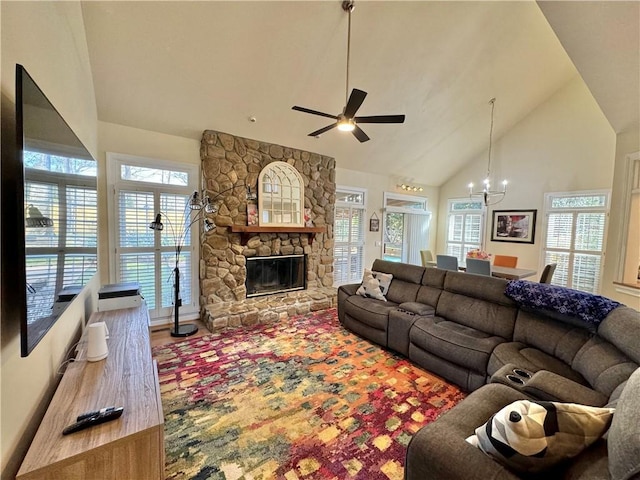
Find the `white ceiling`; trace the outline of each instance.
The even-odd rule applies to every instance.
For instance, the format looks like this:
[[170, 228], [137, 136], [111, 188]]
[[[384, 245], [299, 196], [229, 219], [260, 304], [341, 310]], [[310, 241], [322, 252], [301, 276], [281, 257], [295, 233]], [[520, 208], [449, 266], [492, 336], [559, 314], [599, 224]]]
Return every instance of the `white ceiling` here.
[[306, 135], [332, 122], [328, 119], [290, 110], [294, 104], [333, 114], [340, 114], [345, 102], [346, 41], [348, 18], [339, 0], [306, 2], [241, 2], [197, 1], [83, 2], [83, 12], [100, 120], [199, 140], [203, 131], [210, 129], [335, 156], [338, 167], [396, 176], [401, 181], [439, 186], [471, 159], [487, 151], [490, 113], [489, 100], [496, 96], [494, 140], [578, 74], [537, 4], [531, 1], [501, 2], [357, 1], [352, 20], [350, 86], [369, 92], [357, 115], [406, 114], [406, 122], [401, 125], [361, 125], [372, 140], [361, 145], [351, 134], [332, 130], [315, 139]]

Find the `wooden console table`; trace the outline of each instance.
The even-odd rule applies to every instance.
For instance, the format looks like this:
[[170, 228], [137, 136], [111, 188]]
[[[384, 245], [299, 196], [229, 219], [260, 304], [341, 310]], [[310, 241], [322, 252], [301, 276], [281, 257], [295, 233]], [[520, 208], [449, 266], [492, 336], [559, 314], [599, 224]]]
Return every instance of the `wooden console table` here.
[[[144, 307], [98, 312], [92, 315], [90, 322], [105, 321], [110, 333], [107, 343], [110, 355], [98, 362], [86, 362], [86, 332], [79, 344], [76, 360], [69, 365], [57, 389], [18, 473], [17, 480], [46, 479], [117, 479], [156, 480], [164, 478], [164, 422], [156, 364], [152, 358], [149, 335], [148, 310]], [[123, 415], [118, 419], [65, 436], [61, 434], [64, 427], [75, 422], [77, 416], [84, 412], [96, 410], [109, 406], [124, 406]]]

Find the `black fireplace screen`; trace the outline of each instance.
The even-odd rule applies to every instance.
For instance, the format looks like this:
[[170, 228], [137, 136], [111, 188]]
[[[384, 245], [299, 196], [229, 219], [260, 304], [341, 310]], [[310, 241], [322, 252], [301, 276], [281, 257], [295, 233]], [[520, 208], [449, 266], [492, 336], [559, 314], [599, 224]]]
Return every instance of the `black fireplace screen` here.
[[247, 297], [257, 296], [283, 292], [294, 290], [301, 290], [306, 288], [306, 255], [288, 255], [284, 256], [252, 257], [247, 258], [247, 275], [246, 279]]

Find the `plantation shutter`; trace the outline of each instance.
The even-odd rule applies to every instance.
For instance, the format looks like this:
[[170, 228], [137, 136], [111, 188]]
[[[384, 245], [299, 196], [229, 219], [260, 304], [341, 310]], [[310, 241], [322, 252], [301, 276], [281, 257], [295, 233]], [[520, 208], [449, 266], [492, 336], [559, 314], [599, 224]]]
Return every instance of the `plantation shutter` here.
[[481, 248], [484, 216], [481, 202], [472, 202], [467, 199], [462, 200], [449, 200], [448, 231], [446, 249], [447, 255], [457, 256], [459, 264], [464, 264], [467, 252], [471, 250]]
[[155, 255], [153, 249], [155, 241], [154, 232], [148, 226], [154, 219], [154, 194], [149, 192], [120, 191], [118, 200], [119, 214], [118, 224], [119, 230], [118, 234], [119, 244], [119, 282], [139, 282], [141, 294], [145, 299], [149, 309], [156, 309], [156, 274]]
[[365, 222], [364, 195], [363, 191], [338, 190], [334, 219], [334, 284], [338, 285], [357, 282], [361, 280], [364, 269], [364, 226]]
[[[119, 195], [119, 282], [136, 282], [140, 284], [141, 292], [150, 309], [170, 307], [173, 305], [173, 270], [176, 265], [176, 244], [181, 243], [183, 247], [179, 257], [180, 283], [181, 298], [184, 304], [191, 303], [192, 297], [191, 274], [191, 235], [185, 217], [185, 213], [189, 196], [178, 194], [160, 194], [159, 207], [155, 207], [154, 193], [150, 192], [120, 190]], [[162, 211], [162, 221], [165, 226], [164, 230], [158, 234], [148, 226], [155, 218], [155, 211]]]
[[557, 263], [557, 267], [551, 283], [591, 293], [600, 292], [608, 203], [608, 195], [592, 193], [582, 194], [548, 194], [548, 212], [546, 216], [546, 237], [544, 241], [544, 264]]

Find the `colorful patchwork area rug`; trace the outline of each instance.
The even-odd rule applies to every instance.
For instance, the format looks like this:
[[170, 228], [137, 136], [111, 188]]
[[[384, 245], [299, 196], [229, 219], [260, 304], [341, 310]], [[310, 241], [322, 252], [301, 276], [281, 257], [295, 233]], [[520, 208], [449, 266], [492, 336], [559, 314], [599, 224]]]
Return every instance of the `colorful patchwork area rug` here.
[[465, 395], [457, 388], [401, 358], [345, 330], [339, 323], [335, 309], [293, 317], [280, 323], [240, 328], [154, 348], [154, 355], [158, 362], [165, 423], [166, 479], [257, 480], [261, 479], [310, 480], [341, 479], [402, 479], [406, 449], [412, 435], [461, 400]]

